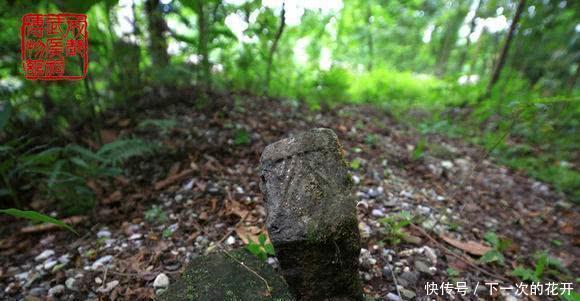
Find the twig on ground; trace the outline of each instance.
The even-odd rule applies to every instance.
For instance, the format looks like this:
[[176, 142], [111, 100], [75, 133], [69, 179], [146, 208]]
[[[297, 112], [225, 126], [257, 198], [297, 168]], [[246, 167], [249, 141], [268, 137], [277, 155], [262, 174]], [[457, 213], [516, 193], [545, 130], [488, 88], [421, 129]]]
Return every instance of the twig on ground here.
[[[54, 224], [46, 223], [30, 226], [28, 226], [20, 229], [20, 232], [26, 234], [46, 232], [54, 230], [59, 230], [64, 229], [59, 226]], [[80, 223], [84, 221], [89, 217], [86, 216], [74, 216], [62, 219], [62, 223], [63, 222], [69, 225], [75, 225]]]
[[265, 278], [264, 278], [261, 276], [255, 271], [246, 265], [241, 261], [236, 258], [223, 248], [221, 248], [219, 249], [232, 259], [238, 263], [243, 267], [249, 271], [263, 281], [267, 289], [268, 294], [271, 294], [272, 290]]
[[250, 215], [249, 211], [248, 213], [243, 216], [238, 223], [219, 240], [213, 245], [207, 248], [207, 249], [205, 252], [206, 255], [210, 253], [218, 247], [224, 240], [232, 234], [235, 230], [246, 218], [246, 217]]
[[78, 248], [89, 236], [95, 234], [95, 232], [97, 228], [101, 227], [101, 223], [97, 223], [93, 225], [90, 230], [85, 233], [81, 238], [76, 239], [73, 243], [69, 245], [69, 250], [73, 250]]
[[[141, 278], [143, 274], [142, 272], [137, 272], [127, 273], [110, 270], [109, 273], [114, 275], [128, 277]], [[174, 271], [169, 271], [163, 270], [163, 273], [172, 275], [175, 274], [179, 274], [182, 272], [183, 268], [178, 269], [180, 270]]]
[[398, 295], [401, 300], [402, 300], [402, 297], [398, 286], [398, 282], [395, 274], [392, 267], [389, 262], [389, 268], [394, 281], [395, 287]]
[[167, 187], [188, 177], [192, 175], [195, 171], [195, 169], [191, 168], [193, 169], [188, 169], [181, 172], [175, 175], [169, 177], [154, 184], [154, 189], [156, 190], [160, 190]]
[[474, 264], [471, 260], [467, 259], [462, 256], [455, 253], [441, 243], [439, 242], [420, 227], [414, 224], [409, 224], [418, 231], [428, 239], [434, 243], [442, 249], [447, 253], [459, 259], [473, 268], [477, 270], [482, 273], [499, 280], [509, 283], [510, 280], [499, 275], [495, 274], [480, 267]]

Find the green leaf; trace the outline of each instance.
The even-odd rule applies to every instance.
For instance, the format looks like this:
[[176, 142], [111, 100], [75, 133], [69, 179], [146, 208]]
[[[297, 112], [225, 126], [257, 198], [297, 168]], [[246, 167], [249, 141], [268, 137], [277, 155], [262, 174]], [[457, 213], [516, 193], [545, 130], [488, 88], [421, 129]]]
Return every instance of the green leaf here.
[[95, 161], [102, 162], [102, 163], [106, 162], [106, 159], [96, 154], [90, 150], [85, 148], [78, 145], [71, 145], [67, 146], [67, 149], [75, 152], [82, 156], [86, 159], [90, 159]]
[[512, 242], [510, 239], [506, 238], [501, 238], [499, 239], [499, 243], [497, 246], [498, 251], [502, 252], [506, 251], [509, 247], [510, 245], [511, 247]]
[[260, 234], [258, 238], [259, 242], [260, 245], [264, 246], [267, 239], [266, 235], [264, 234]]
[[504, 257], [502, 253], [494, 249], [487, 252], [480, 258], [480, 262], [481, 261], [486, 263], [497, 262], [503, 265], [504, 263]]
[[61, 170], [64, 163], [64, 160], [58, 160], [53, 167], [53, 170], [51, 171], [47, 186], [50, 188], [52, 188], [56, 181], [59, 175]]
[[356, 158], [352, 161], [351, 161], [350, 165], [351, 169], [356, 170], [360, 168], [361, 164], [361, 162], [359, 158]]
[[497, 233], [491, 232], [487, 232], [484, 237], [485, 240], [489, 242], [492, 246], [497, 248], [497, 247], [499, 244], [499, 240], [496, 234]]
[[266, 244], [264, 247], [266, 253], [270, 255], [275, 255], [275, 251], [273, 245], [271, 244]]
[[64, 228], [78, 235], [78, 233], [70, 226], [63, 222], [59, 220], [39, 213], [35, 211], [24, 211], [17, 209], [12, 208], [8, 209], [0, 209], [0, 213], [2, 213], [13, 216], [28, 219], [33, 221], [50, 223]]
[[70, 160], [71, 162], [80, 167], [89, 169], [89, 166], [82, 158], [78, 157], [71, 157]]
[[426, 142], [424, 138], [421, 138], [418, 143], [415, 147], [411, 155], [411, 159], [414, 161], [416, 161], [422, 158], [423, 158], [426, 145]]
[[537, 278], [541, 278], [544, 272], [544, 271], [548, 264], [548, 254], [544, 252], [540, 253], [539, 252], [536, 256], [535, 270], [534, 274]]
[[239, 129], [237, 130], [236, 130], [234, 139], [233, 141], [234, 145], [238, 145], [237, 146], [241, 145], [245, 145], [250, 144], [251, 140], [251, 138], [250, 133], [249, 133], [243, 129]]
[[528, 268], [516, 267], [510, 274], [519, 278], [523, 281], [530, 281], [539, 282], [540, 280], [534, 273], [534, 271]]
[[101, 1], [97, 0], [90, 0], [78, 1], [68, 0], [64, 0], [61, 2], [57, 2], [59, 8], [63, 11], [75, 13], [85, 13], [94, 5], [99, 2]]
[[399, 214], [400, 217], [405, 220], [410, 221], [412, 218], [412, 216], [410, 212], [408, 211], [401, 211]]
[[152, 152], [158, 147], [155, 145], [147, 142], [137, 138], [130, 139], [119, 139], [112, 142], [104, 145], [97, 151], [96, 155], [101, 157], [105, 159], [108, 163], [115, 164], [119, 164], [124, 162], [129, 159], [134, 157], [144, 155]]
[[568, 301], [580, 301], [580, 294], [577, 293], [573, 291], [569, 292], [571, 293], [566, 294], [562, 294], [561, 297], [563, 300]]
[[163, 238], [167, 238], [171, 237], [173, 233], [172, 229], [168, 227], [163, 230], [162, 235]]
[[9, 119], [12, 111], [12, 107], [10, 102], [9, 101], [5, 101], [0, 103], [0, 130], [1, 130], [5, 127], [8, 122]]
[[246, 247], [251, 253], [257, 256], [258, 254], [262, 252], [260, 247], [259, 245], [254, 243], [251, 243], [246, 246]]
[[95, 175], [101, 177], [112, 177], [117, 176], [121, 174], [123, 170], [119, 168], [111, 167], [110, 168], [104, 167], [99, 167], [101, 168], [97, 168], [94, 172]]
[[459, 276], [459, 271], [456, 270], [452, 268], [447, 268], [447, 273], [450, 277], [454, 277]]

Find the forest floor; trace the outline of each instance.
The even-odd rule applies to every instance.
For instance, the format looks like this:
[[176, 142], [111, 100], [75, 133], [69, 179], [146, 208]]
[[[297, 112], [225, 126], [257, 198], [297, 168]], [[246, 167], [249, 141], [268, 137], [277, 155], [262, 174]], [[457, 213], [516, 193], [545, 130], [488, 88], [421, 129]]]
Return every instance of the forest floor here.
[[[152, 300], [167, 281], [173, 282], [190, 259], [206, 252], [217, 243], [227, 249], [244, 247], [248, 237], [256, 239], [264, 230], [265, 212], [258, 183], [259, 158], [266, 145], [295, 133], [316, 127], [325, 127], [335, 130], [344, 148], [353, 174], [362, 241], [361, 274], [366, 295], [387, 300], [409, 299], [468, 300], [482, 299], [529, 300], [558, 299], [554, 297], [518, 295], [515, 286], [521, 281], [509, 273], [518, 266], [534, 269], [536, 252], [547, 251], [563, 265], [540, 274], [543, 282], [572, 282], [574, 288], [580, 271], [580, 210], [546, 185], [490, 161], [480, 148], [438, 135], [426, 135], [424, 144], [415, 130], [399, 123], [388, 112], [366, 105], [344, 106], [313, 112], [295, 102], [243, 95], [207, 94], [204, 102], [192, 96], [199, 92], [188, 90], [175, 92], [160, 101], [153, 97], [143, 100], [141, 105], [149, 107], [130, 118], [109, 112], [101, 136], [105, 142], [132, 135], [151, 141], [159, 141], [165, 146], [154, 155], [129, 162], [124, 176], [109, 181], [91, 183], [99, 202], [92, 213], [79, 219], [75, 227], [80, 236], [63, 231], [40, 231], [30, 234], [19, 233], [26, 223], [5, 217], [0, 220], [12, 231], [0, 239], [0, 300], [95, 300]], [[506, 263], [480, 263], [479, 258], [491, 248], [484, 238], [489, 231], [513, 241], [503, 253]], [[455, 294], [427, 298], [425, 284], [464, 281], [472, 292], [465, 296]], [[413, 217], [411, 225], [389, 231], [380, 220], [396, 221], [404, 210]], [[135, 126], [145, 119], [169, 119], [177, 121], [171, 128], [142, 128]], [[491, 292], [486, 283], [497, 282], [506, 289]]]

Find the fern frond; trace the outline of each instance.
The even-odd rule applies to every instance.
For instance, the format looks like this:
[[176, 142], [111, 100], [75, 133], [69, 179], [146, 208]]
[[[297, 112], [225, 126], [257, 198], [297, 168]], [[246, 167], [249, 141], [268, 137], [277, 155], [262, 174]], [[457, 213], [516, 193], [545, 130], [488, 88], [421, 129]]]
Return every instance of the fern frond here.
[[131, 139], [120, 139], [110, 143], [104, 145], [97, 151], [96, 155], [106, 160], [109, 164], [116, 165], [122, 163], [133, 157], [140, 156], [153, 152], [157, 147], [156, 145], [147, 142], [137, 138], [133, 138]]
[[67, 146], [67, 150], [73, 151], [82, 157], [86, 159], [90, 159], [96, 161], [104, 163], [106, 162], [106, 159], [98, 155], [92, 151], [88, 149], [75, 144]]

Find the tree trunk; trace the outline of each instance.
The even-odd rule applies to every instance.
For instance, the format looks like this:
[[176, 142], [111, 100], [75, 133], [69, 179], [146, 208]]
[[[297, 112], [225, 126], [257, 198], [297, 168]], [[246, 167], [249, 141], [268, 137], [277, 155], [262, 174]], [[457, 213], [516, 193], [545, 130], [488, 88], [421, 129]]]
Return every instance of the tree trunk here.
[[207, 16], [204, 5], [203, 0], [196, 0], [197, 8], [197, 18], [199, 37], [199, 54], [201, 57], [201, 63], [202, 71], [200, 75], [200, 82], [207, 88], [211, 88], [211, 66], [209, 61], [208, 28], [208, 23]]
[[160, 0], [147, 0], [145, 3], [145, 11], [147, 16], [149, 28], [151, 57], [153, 65], [159, 67], [164, 67], [168, 65], [169, 61], [169, 57], [167, 53], [167, 42], [165, 36], [165, 31], [167, 30], [167, 26], [163, 16], [160, 4]]
[[338, 26], [336, 35], [336, 39], [335, 46], [332, 52], [334, 59], [331, 60], [331, 69], [335, 66], [338, 61], [337, 58], [339, 55], [341, 49], [343, 49], [342, 36], [344, 28], [344, 16], [340, 15], [338, 17], [337, 15], [338, 21]]
[[478, 15], [478, 11], [480, 10], [483, 0], [475, 0], [479, 2], [478, 3], [475, 9], [473, 18], [472, 19], [469, 26], [470, 28], [469, 35], [468, 33], [465, 46], [465, 50], [461, 55], [458, 61], [457, 69], [460, 73], [461, 72], [465, 63], [471, 42], [470, 37], [474, 32], [476, 27], [476, 20]]
[[374, 44], [372, 32], [372, 24], [371, 20], [372, 16], [372, 9], [370, 3], [367, 2], [367, 38], [368, 56], [367, 69], [369, 72], [373, 69], [374, 51]]
[[451, 19], [446, 27], [442, 37], [440, 49], [437, 57], [436, 74], [439, 76], [443, 76], [447, 73], [448, 63], [452, 52], [457, 40], [458, 36], [458, 32], [468, 11], [465, 7], [461, 5], [457, 10], [455, 14], [450, 17]]
[[487, 87], [485, 95], [489, 96], [493, 87], [499, 79], [502, 70], [505, 64], [505, 61], [517, 26], [523, 10], [525, 5], [525, 0], [520, 0], [517, 7], [516, 12], [513, 19], [504, 43], [499, 56], [497, 62], [494, 67], [490, 80]]
[[267, 62], [266, 75], [266, 81], [265, 86], [266, 92], [268, 92], [271, 78], [271, 70], [273, 61], [273, 57], [277, 49], [279, 42], [284, 30], [286, 24], [285, 13], [286, 13], [285, 8], [285, 2], [283, 2], [282, 7], [280, 24], [277, 32], [274, 38], [274, 41], [270, 48]]

